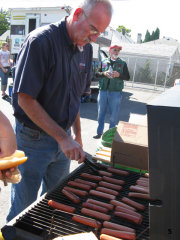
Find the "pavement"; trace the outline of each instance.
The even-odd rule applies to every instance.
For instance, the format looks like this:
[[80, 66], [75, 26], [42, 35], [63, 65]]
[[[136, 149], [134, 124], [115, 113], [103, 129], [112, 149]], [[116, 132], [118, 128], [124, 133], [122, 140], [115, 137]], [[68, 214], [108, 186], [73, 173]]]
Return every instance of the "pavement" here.
[[[141, 88], [136, 89], [127, 87], [124, 88], [123, 94], [123, 98], [121, 106], [121, 110], [119, 116], [119, 120], [147, 126], [146, 102], [147, 103], [149, 102], [161, 93], [160, 91], [147, 90], [139, 89]], [[84, 151], [91, 155], [94, 155], [99, 144], [101, 144], [101, 140], [97, 140], [92, 137], [96, 135], [97, 123], [97, 103], [96, 103], [98, 92], [98, 88], [92, 88], [92, 97], [93, 101], [86, 103], [82, 103], [80, 108], [81, 120], [81, 124], [83, 144]], [[6, 187], [4, 187], [2, 181], [0, 181], [0, 186], [1, 190], [0, 195], [0, 230], [4, 226], [6, 222], [6, 218], [10, 204], [10, 184]], [[14, 123], [13, 110], [10, 101], [11, 99], [4, 100], [0, 98], [0, 109], [8, 118], [14, 127]], [[72, 161], [71, 166], [71, 171], [72, 171], [79, 166], [76, 161]], [[108, 130], [109, 124], [108, 125], [109, 119], [109, 115], [107, 114], [104, 131]], [[9, 78], [9, 83], [11, 83], [13, 79]]]

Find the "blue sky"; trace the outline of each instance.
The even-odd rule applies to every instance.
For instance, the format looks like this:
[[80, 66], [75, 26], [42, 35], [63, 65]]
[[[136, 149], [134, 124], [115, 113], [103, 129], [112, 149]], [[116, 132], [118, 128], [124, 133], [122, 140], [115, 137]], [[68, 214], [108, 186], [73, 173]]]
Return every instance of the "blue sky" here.
[[[142, 33], [143, 40], [147, 29], [152, 33], [158, 26], [160, 30], [160, 37], [166, 36], [167, 37], [171, 37], [178, 40], [180, 42], [179, 17], [179, 0], [122, 0], [111, 0], [114, 7], [114, 12], [113, 17], [111, 22], [111, 26], [116, 28], [119, 25], [123, 25], [131, 30], [131, 37], [135, 42], [137, 38], [137, 33]], [[73, 5], [73, 6], [79, 2], [79, 0], [26, 0], [0, 0], [0, 7], [6, 9], [12, 7], [22, 7], [37, 6], [41, 7], [46, 6], [52, 6], [50, 7], [61, 5], [64, 3]]]

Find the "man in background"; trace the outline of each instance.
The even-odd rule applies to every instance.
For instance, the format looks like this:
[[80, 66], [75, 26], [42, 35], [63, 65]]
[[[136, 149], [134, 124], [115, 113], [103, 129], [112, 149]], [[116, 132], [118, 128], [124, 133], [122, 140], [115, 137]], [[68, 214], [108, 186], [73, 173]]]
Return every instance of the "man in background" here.
[[129, 80], [130, 78], [129, 72], [128, 69], [126, 62], [119, 58], [119, 54], [122, 47], [117, 45], [112, 45], [109, 49], [109, 51], [110, 57], [103, 60], [100, 72], [96, 73], [96, 77], [100, 78], [99, 79], [99, 83], [98, 106], [98, 120], [97, 135], [94, 136], [95, 139], [100, 139], [103, 133], [106, 114], [107, 112], [108, 107], [109, 109], [110, 117], [110, 121], [109, 128], [114, 128], [117, 124], [119, 119], [118, 119], [120, 107], [122, 96], [122, 91], [124, 87], [124, 80]]

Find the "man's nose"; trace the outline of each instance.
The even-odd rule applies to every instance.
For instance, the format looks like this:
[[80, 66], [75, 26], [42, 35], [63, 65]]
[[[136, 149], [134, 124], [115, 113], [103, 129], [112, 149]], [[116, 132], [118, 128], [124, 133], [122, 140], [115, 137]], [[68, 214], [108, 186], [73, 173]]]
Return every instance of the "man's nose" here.
[[99, 35], [90, 35], [89, 38], [91, 42], [96, 42], [97, 39]]

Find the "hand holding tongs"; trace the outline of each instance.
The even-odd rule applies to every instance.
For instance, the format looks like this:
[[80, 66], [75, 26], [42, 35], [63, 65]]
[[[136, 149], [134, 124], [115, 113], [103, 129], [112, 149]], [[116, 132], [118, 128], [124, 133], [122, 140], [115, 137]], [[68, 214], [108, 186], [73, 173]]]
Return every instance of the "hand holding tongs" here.
[[108, 168], [104, 165], [99, 163], [96, 163], [92, 161], [86, 157], [84, 161], [84, 162], [94, 173], [99, 174], [99, 171], [97, 170], [105, 170]]

